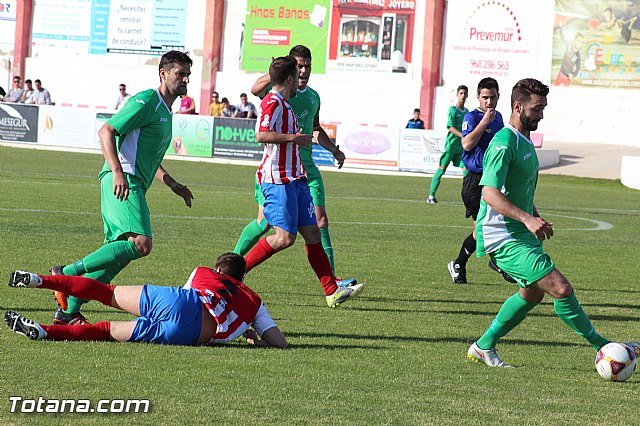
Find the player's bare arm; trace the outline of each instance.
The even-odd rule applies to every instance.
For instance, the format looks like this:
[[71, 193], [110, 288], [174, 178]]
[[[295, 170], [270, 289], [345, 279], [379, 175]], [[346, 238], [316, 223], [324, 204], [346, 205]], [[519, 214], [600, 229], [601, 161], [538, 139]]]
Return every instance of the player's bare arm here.
[[192, 193], [186, 186], [179, 183], [160, 165], [155, 175], [155, 178], [160, 181], [167, 185], [175, 194], [183, 198], [186, 206], [190, 208], [192, 207], [192, 203], [193, 197]]
[[334, 157], [338, 163], [339, 170], [343, 165], [345, 160], [345, 154], [340, 150], [338, 145], [334, 144], [330, 139], [322, 127], [319, 125], [314, 127], [314, 135], [319, 145], [331, 152]]
[[109, 167], [113, 174], [113, 193], [119, 200], [123, 201], [127, 200], [129, 193], [129, 187], [128, 182], [124, 175], [123, 169], [118, 157], [116, 145], [116, 135], [117, 133], [114, 127], [107, 123], [105, 123], [101, 128], [98, 133], [101, 149], [104, 157]]
[[253, 346], [260, 347], [275, 347], [285, 349], [288, 345], [284, 336], [281, 332], [278, 327], [272, 327], [263, 333], [262, 340], [260, 338], [254, 329], [249, 329], [243, 333], [243, 337], [247, 340], [247, 343]]
[[453, 134], [458, 137], [462, 138], [462, 133], [458, 129], [453, 126], [452, 126], [450, 127], [449, 128], [449, 132]]
[[283, 134], [271, 131], [264, 131], [256, 133], [256, 141], [260, 143], [280, 144], [293, 142], [294, 143], [301, 146], [312, 146], [313, 136], [311, 135], [307, 135], [300, 132], [295, 134]]
[[268, 88], [271, 83], [270, 77], [268, 73], [258, 78], [254, 84], [251, 89], [251, 93], [255, 96], [259, 97], [261, 100], [267, 93]]
[[480, 139], [486, 128], [495, 118], [496, 114], [495, 109], [490, 108], [486, 110], [485, 114], [482, 119], [478, 124], [472, 131], [462, 138], [462, 146], [465, 151], [470, 151], [479, 143]]
[[533, 216], [511, 203], [501, 191], [497, 188], [489, 186], [483, 186], [483, 200], [496, 211], [500, 214], [522, 222], [539, 240], [544, 240], [550, 238], [553, 234], [552, 224], [539, 217]]

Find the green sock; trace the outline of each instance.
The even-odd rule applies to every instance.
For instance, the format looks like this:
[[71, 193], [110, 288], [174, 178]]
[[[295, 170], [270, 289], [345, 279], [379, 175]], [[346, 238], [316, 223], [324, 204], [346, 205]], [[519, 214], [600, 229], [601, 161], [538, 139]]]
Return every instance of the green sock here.
[[78, 262], [63, 267], [63, 275], [82, 275], [91, 272], [108, 269], [117, 265], [122, 262], [136, 259], [141, 257], [137, 248], [134, 242], [127, 240], [119, 240], [104, 245]]
[[267, 220], [263, 219], [259, 224], [255, 219], [245, 226], [233, 251], [233, 252], [242, 256], [246, 255], [250, 250], [262, 237], [268, 231], [269, 227]]
[[481, 338], [477, 340], [476, 344], [482, 349], [489, 349], [495, 347], [499, 339], [504, 336], [523, 321], [526, 317], [529, 311], [538, 304], [529, 302], [523, 299], [519, 293], [516, 293], [505, 301], [498, 313], [496, 317]]
[[[128, 265], [129, 261], [125, 261], [117, 264], [117, 265], [105, 270], [100, 270], [85, 274], [84, 277], [97, 280], [105, 284], [109, 284], [118, 273]], [[73, 296], [69, 296], [67, 300], [68, 306], [67, 310], [62, 311], [68, 314], [79, 312], [82, 305], [90, 301], [91, 300], [78, 298]]]
[[327, 256], [329, 260], [334, 276], [335, 276], [335, 272], [334, 255], [330, 236], [328, 227], [323, 227], [325, 228], [320, 228], [321, 239], [322, 245]]
[[569, 297], [561, 299], [554, 299], [554, 305], [555, 311], [559, 318], [572, 328], [577, 334], [583, 337], [593, 346], [596, 351], [610, 342], [598, 334], [593, 327], [588, 317], [579, 303], [574, 292]]
[[436, 196], [435, 195], [437, 190], [440, 184], [441, 178], [443, 174], [444, 176], [445, 170], [438, 168], [431, 181], [430, 190], [430, 195]]

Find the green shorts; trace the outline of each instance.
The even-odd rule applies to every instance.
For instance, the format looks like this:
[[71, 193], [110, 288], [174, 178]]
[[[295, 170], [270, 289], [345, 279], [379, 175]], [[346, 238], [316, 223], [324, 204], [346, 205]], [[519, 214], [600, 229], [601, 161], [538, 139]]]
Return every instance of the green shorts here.
[[146, 200], [146, 193], [138, 178], [125, 173], [129, 186], [129, 195], [126, 201], [120, 201], [113, 193], [113, 173], [107, 172], [101, 179], [101, 209], [104, 226], [105, 244], [118, 240], [123, 235], [127, 233], [133, 233], [143, 235], [151, 238], [152, 234], [149, 209]]
[[541, 240], [538, 244], [533, 244], [520, 241], [510, 241], [505, 244], [494, 252], [490, 253], [490, 257], [499, 268], [506, 272], [517, 281], [519, 286], [525, 288], [529, 286], [550, 273], [555, 267], [555, 266], [549, 255], [543, 252], [542, 244]]
[[457, 167], [464, 168], [464, 164], [462, 160], [462, 151], [458, 149], [452, 149], [452, 145], [447, 145], [443, 151], [442, 150], [441, 156], [438, 164], [446, 169], [450, 163]]
[[[326, 206], [325, 195], [325, 191], [322, 177], [318, 169], [314, 164], [311, 168], [305, 165], [305, 169], [307, 173], [307, 181], [314, 205], [323, 207]], [[263, 197], [261, 186], [258, 181], [256, 175], [255, 181], [254, 200], [260, 205], [264, 205], [264, 195]]]

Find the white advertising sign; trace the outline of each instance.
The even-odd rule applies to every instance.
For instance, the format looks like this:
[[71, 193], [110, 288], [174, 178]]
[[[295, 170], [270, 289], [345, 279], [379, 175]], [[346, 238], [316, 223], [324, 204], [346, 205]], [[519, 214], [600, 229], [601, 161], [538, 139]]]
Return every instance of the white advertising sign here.
[[338, 126], [336, 142], [344, 153], [346, 157], [345, 164], [346, 167], [388, 170], [398, 170], [399, 140], [399, 130], [373, 127], [342, 126]]
[[78, 109], [50, 106], [40, 106], [38, 122], [38, 143], [44, 145], [50, 145], [63, 146], [77, 148], [87, 148], [91, 149], [96, 148], [95, 143], [95, 111], [91, 109]]
[[[441, 150], [445, 142], [447, 133], [443, 131], [412, 129], [402, 129], [400, 135], [399, 168], [403, 171], [414, 171], [430, 173], [435, 173], [439, 166], [439, 162], [442, 151]], [[452, 175], [462, 175], [462, 169], [450, 165], [447, 169], [446, 173]]]

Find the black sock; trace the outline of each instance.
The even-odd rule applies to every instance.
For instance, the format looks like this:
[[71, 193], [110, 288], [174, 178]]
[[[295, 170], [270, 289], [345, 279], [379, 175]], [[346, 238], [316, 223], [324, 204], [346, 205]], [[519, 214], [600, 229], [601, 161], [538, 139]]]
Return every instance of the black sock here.
[[473, 234], [470, 234], [463, 243], [459, 253], [458, 257], [455, 261], [455, 263], [465, 266], [470, 256], [475, 252], [476, 248], [476, 241], [473, 236]]

